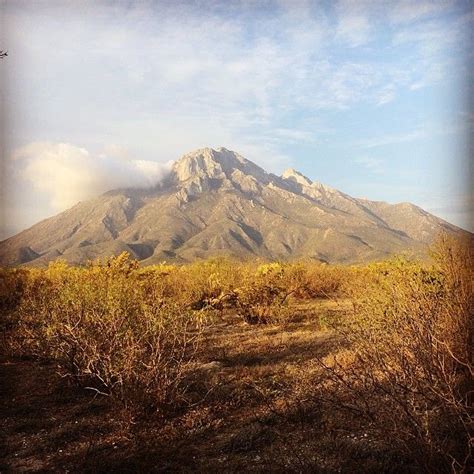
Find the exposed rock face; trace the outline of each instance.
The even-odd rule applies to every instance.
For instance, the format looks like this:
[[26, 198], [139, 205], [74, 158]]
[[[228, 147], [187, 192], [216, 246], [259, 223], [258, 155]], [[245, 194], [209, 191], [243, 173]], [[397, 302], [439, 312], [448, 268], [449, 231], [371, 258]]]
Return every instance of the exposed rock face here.
[[152, 189], [128, 189], [111, 191], [97, 198], [79, 204], [0, 243], [0, 264], [5, 265], [44, 265], [58, 257], [76, 265], [91, 259], [127, 251], [146, 265], [166, 260], [186, 261], [220, 255], [228, 255], [240, 258], [289, 259], [309, 258], [329, 262], [354, 262], [383, 258], [393, 253], [424, 254], [428, 245], [441, 230], [457, 234], [465, 232], [409, 203], [391, 205], [386, 203], [353, 198], [337, 190], [311, 180], [295, 170], [289, 169], [280, 177], [271, 174], [236, 153], [223, 148], [216, 150], [204, 148], [185, 155], [173, 165], [170, 175], [158, 186]]
[[293, 182], [303, 187], [311, 187], [312, 185], [313, 184], [311, 180], [299, 172], [292, 168], [290, 168], [285, 171], [282, 176], [283, 179]]

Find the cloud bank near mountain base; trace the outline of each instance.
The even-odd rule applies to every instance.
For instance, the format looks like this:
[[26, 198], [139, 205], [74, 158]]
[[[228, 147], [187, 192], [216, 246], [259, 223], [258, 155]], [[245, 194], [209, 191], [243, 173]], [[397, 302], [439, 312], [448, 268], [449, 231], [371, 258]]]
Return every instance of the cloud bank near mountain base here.
[[35, 142], [16, 150], [12, 157], [12, 161], [18, 175], [24, 180], [28, 181], [35, 190], [45, 195], [53, 208], [59, 211], [69, 207], [81, 201], [94, 197], [112, 189], [128, 187], [140, 188], [156, 186], [169, 172], [172, 162], [160, 163], [148, 160], [139, 160], [129, 157], [126, 151], [117, 147], [110, 147], [99, 153], [92, 153], [84, 148], [79, 147], [69, 143]]

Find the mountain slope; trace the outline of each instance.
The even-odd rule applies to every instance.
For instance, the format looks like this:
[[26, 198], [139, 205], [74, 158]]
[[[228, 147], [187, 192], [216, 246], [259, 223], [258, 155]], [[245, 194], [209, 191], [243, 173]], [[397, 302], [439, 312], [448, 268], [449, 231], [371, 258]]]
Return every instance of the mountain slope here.
[[145, 264], [168, 260], [187, 261], [219, 255], [228, 255], [240, 258], [289, 259], [309, 258], [329, 262], [354, 262], [382, 258], [395, 253], [424, 254], [427, 246], [441, 230], [456, 234], [463, 231], [411, 204], [405, 203], [395, 205], [355, 198], [317, 182], [313, 182], [293, 169], [287, 170], [281, 177], [271, 174], [237, 154], [223, 148], [216, 150], [204, 148], [185, 155], [174, 164], [168, 177], [155, 188], [114, 190], [94, 199], [80, 203], [56, 216], [45, 220], [0, 243], [0, 264], [5, 265], [43, 265], [59, 257], [73, 264], [80, 264], [90, 259], [117, 254], [125, 250]]

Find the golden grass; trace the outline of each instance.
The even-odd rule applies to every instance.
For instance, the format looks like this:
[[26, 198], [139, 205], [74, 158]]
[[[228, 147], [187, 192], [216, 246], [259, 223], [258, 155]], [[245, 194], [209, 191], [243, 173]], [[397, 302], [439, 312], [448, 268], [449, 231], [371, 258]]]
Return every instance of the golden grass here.
[[[153, 413], [163, 430], [158, 438], [184, 429], [202, 449], [227, 453], [237, 465], [251, 453], [259, 452], [255, 467], [297, 471], [351, 469], [361, 455], [375, 471], [401, 468], [402, 464], [430, 471], [466, 471], [472, 459], [472, 261], [470, 248], [445, 240], [434, 249], [434, 261], [429, 264], [398, 259], [366, 266], [344, 267], [315, 264], [240, 264], [222, 258], [183, 266], [165, 264], [142, 268], [125, 254], [76, 269], [58, 261], [45, 269], [10, 269], [0, 271], [0, 301], [3, 347], [11, 356], [26, 355], [54, 361], [63, 376], [119, 405], [134, 424]], [[212, 468], [217, 455], [209, 453], [199, 468]], [[217, 434], [212, 448], [204, 442], [214, 430]]]

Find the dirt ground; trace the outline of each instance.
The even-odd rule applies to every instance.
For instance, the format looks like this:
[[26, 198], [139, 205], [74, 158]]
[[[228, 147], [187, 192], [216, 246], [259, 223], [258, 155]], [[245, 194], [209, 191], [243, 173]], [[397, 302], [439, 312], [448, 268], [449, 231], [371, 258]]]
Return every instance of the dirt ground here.
[[364, 467], [364, 472], [377, 472], [377, 464], [373, 465], [370, 442], [353, 433], [335, 433], [323, 418], [317, 406], [309, 407], [301, 377], [315, 369], [313, 358], [330, 353], [334, 342], [330, 332], [324, 329], [324, 318], [344, 309], [343, 305], [325, 301], [295, 305], [296, 316], [293, 322], [282, 326], [251, 326], [230, 315], [224, 315], [209, 331], [193, 372], [199, 374], [190, 390], [192, 400], [182, 410], [162, 418], [155, 416], [132, 418], [107, 398], [71, 384], [60, 376], [53, 363], [34, 360], [5, 358], [0, 360], [0, 421], [1, 425], [0, 472], [295, 472], [354, 472], [354, 466]]

